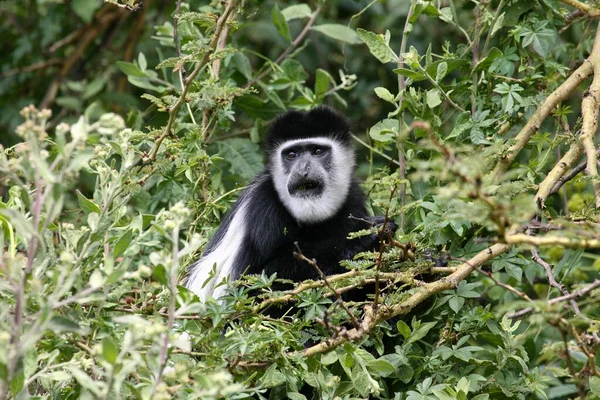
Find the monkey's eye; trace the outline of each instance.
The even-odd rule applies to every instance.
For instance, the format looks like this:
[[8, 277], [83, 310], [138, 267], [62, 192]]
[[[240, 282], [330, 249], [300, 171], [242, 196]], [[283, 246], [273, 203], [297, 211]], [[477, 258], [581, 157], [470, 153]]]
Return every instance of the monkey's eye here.
[[313, 154], [317, 156], [320, 156], [324, 154], [324, 150], [320, 148], [317, 148], [314, 152]]
[[297, 153], [293, 151], [289, 151], [291, 152], [288, 152], [286, 156], [287, 158], [287, 159], [291, 160], [297, 157]]

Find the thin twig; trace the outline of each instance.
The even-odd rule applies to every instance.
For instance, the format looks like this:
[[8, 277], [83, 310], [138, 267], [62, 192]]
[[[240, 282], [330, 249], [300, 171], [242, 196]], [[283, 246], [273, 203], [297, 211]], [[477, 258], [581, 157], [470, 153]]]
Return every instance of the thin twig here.
[[43, 60], [27, 66], [12, 69], [0, 74], [0, 79], [19, 74], [27, 72], [31, 72], [51, 66], [61, 64], [64, 60], [57, 58], [52, 58], [54, 59]]
[[460, 265], [451, 275], [441, 279], [432, 282], [428, 282], [421, 286], [417, 287], [412, 295], [399, 303], [388, 306], [382, 304], [376, 312], [370, 306], [366, 306], [363, 320], [359, 328], [354, 328], [347, 331], [346, 335], [322, 342], [298, 352], [304, 356], [310, 356], [325, 352], [346, 342], [359, 340], [369, 333], [378, 323], [400, 315], [404, 315], [409, 312], [416, 306], [431, 296], [440, 292], [454, 288], [477, 268], [492, 259], [508, 251], [511, 247], [510, 245], [498, 243], [480, 252], [469, 260]]
[[[554, 298], [548, 300], [548, 304], [552, 305], [560, 302], [569, 301], [576, 298], [584, 296], [596, 288], [600, 287], [600, 279], [596, 279], [596, 280], [589, 284], [571, 293], [567, 296], [562, 296]], [[534, 311], [534, 307], [527, 307], [518, 311], [508, 314], [508, 317], [512, 319], [518, 318], [528, 314]]]
[[[177, 0], [176, 7], [173, 19], [173, 37], [175, 45], [177, 58], [181, 58], [181, 47], [179, 42], [178, 33], [178, 21], [180, 12], [181, 0]], [[181, 63], [178, 72], [181, 87], [184, 88], [184, 83], [186, 79], [186, 72], [184, 63]], [[190, 116], [191, 121], [195, 126], [197, 124], [191, 108], [190, 104], [186, 102], [186, 107]]]
[[513, 293], [524, 300], [528, 301], [532, 301], [532, 299], [525, 293], [511, 286], [500, 281], [493, 277], [493, 275], [491, 272], [485, 271], [479, 268], [475, 269], [480, 273], [485, 275], [489, 277], [496, 285], [504, 288]]
[[[557, 288], [564, 296], [570, 296], [569, 292], [563, 284], [557, 282], [553, 274], [552, 267], [551, 265], [541, 258], [536, 248], [531, 250], [532, 256], [532, 260], [543, 267], [546, 272], [548, 278], [549, 284], [553, 287]], [[570, 300], [570, 304], [574, 311], [577, 315], [581, 316], [581, 312], [577, 304], [574, 300]]]
[[[406, 51], [406, 47], [408, 42], [409, 30], [410, 25], [409, 21], [414, 12], [414, 8], [416, 3], [414, 0], [411, 0], [411, 4], [407, 14], [403, 30], [402, 39], [399, 51], [398, 58], [397, 68], [404, 68], [404, 60], [403, 55]], [[398, 153], [399, 176], [401, 180], [404, 180], [406, 176], [406, 161], [402, 144], [399, 140], [397, 141]], [[404, 228], [405, 222], [405, 213], [403, 209], [405, 204], [406, 190], [406, 185], [403, 181], [399, 187], [398, 195], [400, 202], [401, 209], [400, 218], [400, 226], [401, 232]], [[399, 94], [398, 107], [402, 108], [403, 99], [406, 88], [406, 83], [405, 78], [402, 74], [398, 74], [398, 88]], [[401, 127], [404, 120], [404, 114], [399, 112], [398, 119]]]
[[335, 296], [338, 302], [346, 312], [355, 328], [357, 328], [361, 325], [359, 323], [342, 298], [340, 293], [330, 284], [327, 278], [318, 265], [316, 260], [307, 258], [301, 251], [299, 247], [297, 242], [294, 243], [296, 250], [293, 255], [298, 259], [306, 262], [310, 264], [317, 272], [319, 276], [324, 283], [330, 290]]
[[[310, 30], [322, 8], [319, 5], [311, 15], [308, 22], [300, 33], [295, 39], [275, 61], [274, 64], [280, 64], [285, 58], [289, 54], [299, 45]], [[271, 72], [268, 68], [244, 85], [243, 87], [247, 88], [259, 81]]]

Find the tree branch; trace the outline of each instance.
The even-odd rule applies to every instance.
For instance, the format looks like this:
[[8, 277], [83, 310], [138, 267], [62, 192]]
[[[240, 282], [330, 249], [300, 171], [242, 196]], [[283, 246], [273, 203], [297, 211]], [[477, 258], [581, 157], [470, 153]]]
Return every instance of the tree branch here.
[[494, 169], [495, 180], [498, 180], [503, 173], [507, 170], [515, 159], [518, 153], [526, 146], [530, 139], [537, 131], [542, 123], [550, 114], [558, 104], [568, 98], [569, 95], [593, 72], [593, 68], [589, 62], [584, 62], [569, 78], [547, 97], [545, 101], [539, 106], [536, 111], [515, 138], [515, 143], [509, 147], [506, 154], [499, 161]]
[[592, 52], [587, 61], [593, 66], [594, 76], [592, 83], [589, 88], [583, 96], [581, 113], [583, 121], [582, 126], [581, 143], [587, 155], [587, 162], [586, 171], [591, 178], [595, 194], [595, 200], [596, 208], [600, 208], [600, 181], [598, 176], [597, 163], [597, 155], [594, 143], [594, 138], [598, 128], [598, 121], [600, 101], [600, 22], [596, 32], [595, 40]]
[[172, 133], [172, 129], [178, 110], [183, 104], [187, 102], [186, 97], [189, 90], [195, 78], [207, 64], [215, 50], [218, 41], [222, 32], [234, 9], [237, 4], [237, 0], [229, 0], [226, 4], [225, 10], [219, 18], [217, 22], [215, 31], [209, 44], [209, 48], [198, 63], [196, 67], [186, 79], [180, 95], [176, 102], [169, 108], [169, 118], [167, 124], [162, 133], [156, 140], [154, 145], [148, 157], [142, 160], [142, 165], [147, 165], [153, 162], [156, 158], [159, 149], [164, 139]]
[[582, 2], [578, 0], [559, 0], [563, 3], [569, 5], [578, 9], [587, 14], [591, 17], [600, 17], [600, 9], [594, 7], [588, 4]]

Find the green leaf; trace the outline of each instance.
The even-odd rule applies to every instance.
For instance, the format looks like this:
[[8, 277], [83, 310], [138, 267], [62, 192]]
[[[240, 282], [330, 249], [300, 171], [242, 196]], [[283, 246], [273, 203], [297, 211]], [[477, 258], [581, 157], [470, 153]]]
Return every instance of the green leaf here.
[[358, 34], [353, 30], [344, 25], [338, 24], [323, 24], [314, 26], [310, 29], [319, 32], [329, 37], [345, 43], [352, 44], [360, 44], [361, 42]]
[[409, 69], [403, 68], [398, 68], [393, 70], [393, 72], [406, 77], [415, 81], [419, 81], [427, 79], [426, 75], [421, 72], [417, 71], [413, 71]]
[[598, 395], [600, 395], [600, 378], [595, 376], [591, 376], [589, 380], [589, 385], [591, 393]]
[[410, 343], [414, 343], [419, 340], [423, 338], [436, 324], [436, 322], [427, 322], [422, 324], [418, 327], [419, 328], [414, 329], [412, 334], [410, 337], [407, 342]]
[[280, 385], [285, 383], [286, 379], [285, 375], [281, 372], [277, 370], [277, 364], [272, 364], [265, 372], [263, 376], [260, 381], [263, 387], [268, 388], [272, 388]]
[[426, 99], [428, 107], [432, 109], [436, 107], [442, 103], [442, 101], [440, 93], [438, 89], [431, 89], [427, 91], [426, 95]]
[[495, 60], [503, 55], [502, 51], [495, 47], [494, 47], [487, 53], [489, 54], [478, 62], [475, 68], [475, 71], [478, 72], [483, 71], [488, 69], [494, 60]]
[[147, 61], [145, 56], [143, 52], [140, 52], [138, 55], [138, 62], [139, 68], [143, 71], [145, 71], [147, 68]]
[[312, 12], [310, 8], [307, 4], [299, 4], [293, 5], [285, 8], [281, 12], [287, 22], [294, 19], [300, 19], [310, 17]]
[[381, 63], [398, 62], [398, 56], [394, 52], [389, 46], [386, 41], [383, 35], [372, 32], [358, 28], [357, 32], [360, 38], [368, 47], [372, 55], [374, 55]]
[[503, 26], [505, 14], [504, 11], [497, 19], [494, 24], [492, 28], [490, 33], [490, 37], [493, 37], [499, 29], [501, 29]]
[[446, 62], [442, 62], [437, 65], [436, 74], [435, 78], [436, 82], [440, 82], [446, 75], [448, 71], [448, 63]]
[[165, 269], [164, 265], [161, 264], [153, 268], [152, 274], [153, 278], [163, 285], [168, 285], [168, 281], [166, 267]]
[[113, 256], [115, 259], [123, 254], [128, 247], [132, 240], [133, 234], [131, 229], [129, 229], [122, 235], [116, 243], [113, 252]]
[[524, 26], [521, 31], [519, 36], [523, 38], [522, 46], [525, 47], [532, 45], [533, 49], [542, 57], [546, 57], [549, 48], [554, 42], [555, 33], [553, 30], [546, 28], [548, 21], [539, 21], [531, 26]]
[[90, 391], [97, 397], [101, 397], [102, 391], [101, 393], [101, 388], [98, 383], [82, 370], [78, 367], [74, 365], [66, 365], [65, 367], [73, 376], [79, 383], [82, 387]]
[[272, 10], [272, 21], [275, 26], [277, 30], [287, 41], [291, 41], [291, 35], [290, 37], [289, 27], [285, 18], [276, 4]]
[[77, 188], [76, 193], [79, 205], [83, 211], [87, 214], [92, 213], [96, 213], [101, 214], [101, 209], [94, 201], [87, 199]]
[[107, 336], [102, 341], [102, 355], [105, 360], [111, 364], [113, 364], [116, 362], [119, 351], [117, 345], [112, 338]]
[[95, 0], [72, 0], [70, 3], [72, 9], [75, 14], [80, 17], [83, 21], [87, 23], [91, 22], [96, 11], [96, 10], [103, 4]]
[[81, 97], [86, 100], [92, 97], [101, 92], [104, 87], [106, 83], [106, 80], [104, 76], [100, 76], [91, 81], [88, 85], [86, 85], [82, 93]]
[[400, 320], [395, 324], [398, 330], [398, 332], [406, 339], [408, 339], [410, 337], [411, 331], [409, 326], [404, 321]]
[[144, 78], [148, 76], [139, 68], [134, 64], [129, 62], [121, 61], [117, 61], [116, 63], [119, 69], [128, 76]]
[[300, 393], [296, 392], [287, 392], [286, 395], [287, 398], [291, 400], [307, 400], [306, 396]]
[[63, 332], [84, 333], [86, 330], [81, 327], [78, 323], [72, 320], [62, 316], [54, 315], [49, 322], [49, 329], [54, 332], [57, 333]]
[[259, 146], [245, 139], [239, 138], [234, 138], [218, 142], [219, 152], [229, 163], [231, 167], [230, 170], [232, 174], [236, 174], [249, 181], [261, 172], [263, 167], [263, 162]]
[[[24, 372], [22, 368], [20, 368], [16, 371], [15, 375], [10, 383], [11, 385], [11, 389], [12, 393], [16, 395], [20, 392], [24, 385], [25, 378], [24, 376]], [[19, 396], [14, 396], [17, 397], [21, 397]]]
[[322, 96], [326, 93], [329, 88], [329, 84], [332, 79], [331, 75], [326, 71], [320, 68], [316, 70], [315, 84], [314, 91], [316, 96], [318, 97]]
[[440, 11], [439, 17], [441, 20], [447, 23], [451, 23], [453, 20], [453, 16], [452, 11], [450, 7], [444, 7], [439, 10], [439, 13]]
[[374, 90], [377, 96], [383, 100], [384, 100], [390, 103], [395, 104], [395, 102], [393, 94], [387, 89], [383, 87], [376, 87]]
[[331, 351], [327, 353], [326, 353], [321, 356], [321, 364], [324, 365], [330, 365], [336, 362], [338, 359], [337, 353], [335, 351]]
[[456, 313], [458, 313], [463, 306], [465, 302], [465, 298], [458, 296], [454, 296], [450, 298], [449, 304], [450, 308]]
[[388, 376], [392, 373], [397, 369], [388, 361], [383, 359], [372, 360], [372, 361], [368, 362], [367, 367], [370, 372], [375, 373], [379, 376], [384, 377]]
[[369, 134], [371, 138], [380, 142], [385, 143], [395, 141], [399, 131], [399, 124], [398, 120], [394, 119], [384, 119], [375, 125], [370, 129]]

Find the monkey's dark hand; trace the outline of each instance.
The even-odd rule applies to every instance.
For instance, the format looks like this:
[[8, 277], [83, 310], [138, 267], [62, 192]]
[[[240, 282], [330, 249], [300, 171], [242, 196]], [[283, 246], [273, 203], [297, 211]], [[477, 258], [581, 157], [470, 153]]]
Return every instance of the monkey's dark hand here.
[[[389, 220], [386, 222], [384, 216], [373, 216], [369, 218], [369, 222], [374, 226], [378, 228], [381, 233], [383, 238], [394, 234], [398, 227], [393, 221]], [[385, 222], [385, 227], [384, 225]]]

